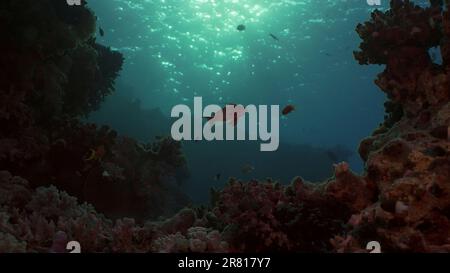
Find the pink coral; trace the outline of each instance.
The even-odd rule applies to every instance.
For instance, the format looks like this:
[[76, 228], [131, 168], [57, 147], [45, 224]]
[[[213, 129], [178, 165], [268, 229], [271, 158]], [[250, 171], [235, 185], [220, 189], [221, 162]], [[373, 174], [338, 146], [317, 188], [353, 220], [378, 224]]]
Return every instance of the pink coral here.
[[201, 227], [193, 227], [188, 230], [186, 235], [183, 235], [179, 232], [172, 234], [163, 236], [155, 240], [153, 251], [165, 253], [186, 253], [184, 252], [202, 253], [206, 252], [211, 253], [225, 253], [229, 251], [227, 243], [223, 239], [219, 231]]

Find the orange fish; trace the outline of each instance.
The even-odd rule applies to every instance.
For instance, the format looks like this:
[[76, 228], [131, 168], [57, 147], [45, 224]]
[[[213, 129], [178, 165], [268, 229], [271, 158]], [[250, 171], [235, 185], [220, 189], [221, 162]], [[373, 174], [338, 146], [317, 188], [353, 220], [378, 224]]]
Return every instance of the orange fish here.
[[287, 105], [282, 111], [282, 114], [285, 116], [289, 114], [295, 110], [295, 106], [291, 105]]
[[226, 122], [231, 122], [232, 126], [236, 126], [240, 118], [245, 115], [245, 108], [241, 105], [233, 104], [229, 104], [229, 106], [234, 106], [235, 109], [229, 113], [226, 112], [227, 108], [226, 106], [221, 110], [215, 113], [212, 117], [208, 117], [208, 123], [223, 122], [228, 123]]
[[84, 160], [89, 161], [93, 161], [100, 160], [105, 156], [106, 152], [105, 148], [102, 144], [95, 149], [90, 149], [90, 155]]

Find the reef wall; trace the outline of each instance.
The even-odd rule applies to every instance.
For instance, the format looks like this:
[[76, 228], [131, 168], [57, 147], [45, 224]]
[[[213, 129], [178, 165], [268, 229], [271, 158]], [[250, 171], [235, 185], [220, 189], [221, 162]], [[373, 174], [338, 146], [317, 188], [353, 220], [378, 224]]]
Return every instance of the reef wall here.
[[[450, 252], [450, 140], [449, 136], [450, 120], [450, 57], [449, 53], [450, 41], [450, 4], [442, 1], [431, 1], [430, 8], [421, 8], [408, 1], [391, 1], [391, 10], [385, 13], [373, 12], [371, 21], [358, 26], [357, 30], [363, 41], [360, 52], [354, 54], [361, 64], [380, 64], [387, 65], [385, 71], [377, 77], [376, 83], [388, 96], [386, 122], [376, 130], [372, 136], [362, 141], [360, 148], [361, 155], [366, 161], [366, 175], [364, 179], [374, 187], [378, 196], [376, 202], [352, 217], [352, 227], [340, 249], [347, 249], [363, 243], [362, 239], [368, 240], [370, 234], [381, 242], [387, 251]], [[442, 57], [442, 64], [438, 64], [429, 51], [431, 47], [439, 47]]]
[[[431, 1], [431, 7], [422, 8], [409, 1], [391, 0], [391, 10], [373, 12], [371, 20], [356, 27], [363, 42], [354, 57], [362, 64], [383, 64], [386, 70], [378, 76], [376, 83], [388, 96], [385, 122], [368, 138], [361, 142], [360, 153], [366, 164], [364, 175], [353, 174], [346, 163], [335, 164], [335, 176], [320, 184], [312, 184], [297, 176], [289, 186], [283, 186], [271, 181], [231, 181], [223, 190], [211, 192], [211, 206], [183, 209], [171, 218], [159, 221], [142, 221], [153, 214], [148, 205], [157, 206], [183, 199], [182, 193], [172, 201], [162, 201], [157, 197], [174, 196], [174, 191], [161, 184], [162, 177], [171, 175], [184, 163], [180, 147], [166, 138], [153, 145], [141, 145], [131, 139], [117, 136], [113, 130], [80, 123], [75, 118], [92, 110], [112, 89], [112, 82], [120, 67], [121, 59], [117, 54], [95, 44], [91, 38], [96, 20], [85, 7], [62, 16], [58, 1], [9, 1], [0, 8], [0, 27], [3, 34], [0, 45], [5, 53], [0, 56], [0, 64], [4, 72], [0, 77], [0, 167], [5, 170], [0, 172], [0, 252], [64, 252], [67, 240], [78, 240], [86, 252], [260, 252], [264, 251], [327, 252], [364, 252], [368, 241], [379, 240], [385, 252], [450, 252], [450, 147], [448, 130], [450, 122], [450, 23], [449, 2]], [[439, 47], [443, 60], [442, 64], [435, 62], [428, 52], [431, 47]], [[90, 75], [90, 80], [71, 83], [72, 69], [79, 75]], [[40, 25], [30, 20], [43, 13]], [[123, 216], [136, 217], [139, 223]], [[103, 71], [100, 63], [110, 68]], [[108, 218], [95, 211], [109, 214]], [[122, 207], [131, 203], [132, 209]], [[75, 65], [82, 60], [86, 65]], [[80, 98], [72, 92], [81, 92]], [[18, 6], [30, 8], [18, 10]], [[79, 201], [90, 201], [92, 205]]]
[[0, 10], [0, 48], [2, 53], [0, 59], [0, 169], [27, 180], [31, 188], [53, 185], [84, 202], [90, 202], [100, 211], [109, 217], [116, 218], [125, 215], [135, 218], [139, 221], [171, 214], [188, 204], [188, 198], [178, 189], [177, 182], [184, 177], [177, 173], [186, 164], [179, 144], [165, 138], [150, 144], [142, 144], [132, 139], [120, 136], [111, 128], [82, 123], [80, 119], [99, 107], [103, 100], [114, 91], [114, 84], [123, 64], [123, 55], [95, 42], [96, 18], [86, 6], [70, 7], [64, 1], [56, 0], [33, 1], [23, 0], [18, 1], [3, 1]]

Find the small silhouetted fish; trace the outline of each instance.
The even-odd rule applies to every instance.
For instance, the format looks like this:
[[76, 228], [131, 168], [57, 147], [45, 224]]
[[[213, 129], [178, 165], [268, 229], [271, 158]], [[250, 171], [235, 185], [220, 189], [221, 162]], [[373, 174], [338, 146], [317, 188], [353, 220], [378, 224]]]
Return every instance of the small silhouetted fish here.
[[247, 174], [248, 174], [254, 171], [255, 169], [252, 165], [248, 164], [247, 164], [243, 166], [242, 165], [241, 171], [242, 173]]
[[219, 181], [221, 178], [221, 174], [219, 173], [215, 175], [214, 178], [215, 181]]
[[295, 110], [295, 106], [291, 105], [287, 105], [282, 111], [282, 114], [285, 116], [289, 114]]
[[274, 40], [279, 41], [279, 38], [273, 34], [271, 33], [269, 34]]
[[246, 26], [242, 24], [241, 24], [237, 26], [237, 30], [240, 31], [245, 31], [246, 30]]
[[89, 152], [88, 156], [83, 160], [87, 161], [101, 161], [104, 156], [105, 156], [106, 152], [105, 148], [102, 144], [94, 149], [90, 149]]
[[104, 30], [100, 27], [99, 28], [99, 33], [101, 37], [103, 37], [105, 33], [104, 34]]

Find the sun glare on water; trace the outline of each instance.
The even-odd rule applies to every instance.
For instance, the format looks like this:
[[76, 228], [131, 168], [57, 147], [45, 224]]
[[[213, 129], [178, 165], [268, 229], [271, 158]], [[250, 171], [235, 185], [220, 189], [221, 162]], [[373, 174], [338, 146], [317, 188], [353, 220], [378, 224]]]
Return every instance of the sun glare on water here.
[[[253, 71], [255, 58], [262, 58], [264, 47], [271, 47], [276, 50], [281, 50], [281, 45], [270, 40], [269, 33], [275, 32], [281, 35], [288, 32], [277, 25], [287, 13], [293, 11], [292, 7], [305, 8], [305, 1], [286, 0], [282, 1], [264, 0], [149, 0], [134, 1], [115, 0], [121, 4], [118, 11], [119, 15], [125, 9], [135, 11], [137, 16], [142, 16], [142, 27], [147, 29], [141, 37], [142, 47], [131, 48], [126, 46], [121, 50], [129, 50], [138, 49], [148, 51], [150, 57], [158, 62], [161, 68], [166, 74], [168, 80], [163, 89], [178, 94], [183, 93], [188, 96], [190, 86], [185, 84], [185, 77], [200, 77], [204, 80], [208, 78], [208, 86], [202, 88], [217, 93], [228, 88], [232, 77], [241, 71], [248, 70], [248, 75], [255, 75]], [[237, 29], [239, 25], [244, 25], [246, 30], [242, 31]], [[146, 47], [145, 41], [152, 45]], [[274, 52], [275, 56], [282, 54]], [[273, 61], [278, 62], [279, 58]]]

